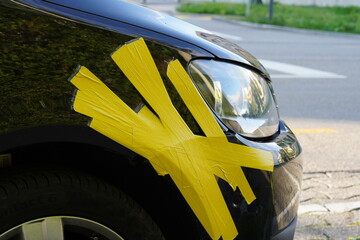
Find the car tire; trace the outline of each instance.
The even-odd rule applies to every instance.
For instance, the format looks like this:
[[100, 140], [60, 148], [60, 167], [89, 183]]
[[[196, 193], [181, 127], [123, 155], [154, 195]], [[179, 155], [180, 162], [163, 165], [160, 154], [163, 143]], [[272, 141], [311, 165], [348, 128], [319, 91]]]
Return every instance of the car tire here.
[[0, 178], [0, 240], [15, 239], [19, 236], [26, 240], [52, 239], [56, 240], [89, 239], [98, 240], [102, 239], [159, 240], [164, 238], [158, 227], [145, 211], [130, 198], [113, 186], [95, 177], [82, 173], [65, 170], [48, 170], [33, 170], [23, 171]]

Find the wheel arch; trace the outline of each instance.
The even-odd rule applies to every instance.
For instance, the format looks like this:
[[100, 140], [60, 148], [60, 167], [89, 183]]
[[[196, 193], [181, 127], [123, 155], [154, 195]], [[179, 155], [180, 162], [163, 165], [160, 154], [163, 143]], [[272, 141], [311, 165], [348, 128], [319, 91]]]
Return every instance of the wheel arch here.
[[11, 164], [2, 163], [1, 173], [8, 174], [19, 169], [44, 168], [64, 168], [87, 173], [102, 179], [115, 186], [138, 202], [152, 217], [158, 224], [167, 239], [194, 239], [194, 235], [200, 239], [204, 239], [204, 230], [169, 176], [162, 177], [158, 175], [147, 160], [128, 149], [88, 127], [78, 126], [44, 126], [24, 129], [9, 133], [0, 136], [0, 162], [4, 156], [11, 156]]

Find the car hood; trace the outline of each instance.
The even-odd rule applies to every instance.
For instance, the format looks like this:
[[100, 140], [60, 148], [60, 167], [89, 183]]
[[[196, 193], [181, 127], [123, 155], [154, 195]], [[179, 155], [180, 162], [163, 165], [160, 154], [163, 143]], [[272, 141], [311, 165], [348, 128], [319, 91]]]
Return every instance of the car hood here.
[[[70, 11], [78, 11], [82, 14], [89, 14], [95, 17], [100, 17], [109, 20], [113, 20], [132, 27], [139, 28], [170, 37], [193, 45], [218, 58], [236, 61], [250, 65], [259, 70], [266, 77], [270, 76], [258, 60], [246, 51], [230, 41], [210, 32], [206, 30], [171, 16], [150, 9], [133, 2], [118, 0], [53, 0], [16, 0], [12, 2], [20, 2], [27, 5], [39, 7], [47, 11], [59, 13], [59, 8], [64, 8]], [[125, 33], [136, 36], [138, 29]], [[168, 41], [164, 43], [171, 45]], [[141, 36], [141, 32], [137, 36]], [[160, 42], [165, 40], [161, 39]]]

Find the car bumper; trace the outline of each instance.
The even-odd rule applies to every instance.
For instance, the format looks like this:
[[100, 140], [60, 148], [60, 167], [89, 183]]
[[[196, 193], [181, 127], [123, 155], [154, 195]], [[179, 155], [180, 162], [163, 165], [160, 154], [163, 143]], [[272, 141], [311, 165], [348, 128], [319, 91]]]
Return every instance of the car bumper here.
[[242, 168], [256, 196], [256, 200], [249, 205], [246, 203], [239, 190], [234, 192], [228, 184], [219, 178], [219, 185], [239, 233], [237, 239], [292, 239], [295, 231], [297, 211], [299, 206], [303, 168], [302, 165], [301, 148], [299, 143], [292, 131], [288, 128], [284, 122], [280, 122], [280, 130], [278, 134], [275, 138], [262, 142], [257, 142], [246, 139], [236, 135], [228, 140], [252, 147], [265, 150], [272, 152], [274, 160], [274, 171], [270, 172], [247, 168]]
[[274, 236], [270, 239], [273, 240], [292, 240], [294, 236], [296, 228], [297, 221], [297, 217], [295, 217], [291, 223], [289, 225]]

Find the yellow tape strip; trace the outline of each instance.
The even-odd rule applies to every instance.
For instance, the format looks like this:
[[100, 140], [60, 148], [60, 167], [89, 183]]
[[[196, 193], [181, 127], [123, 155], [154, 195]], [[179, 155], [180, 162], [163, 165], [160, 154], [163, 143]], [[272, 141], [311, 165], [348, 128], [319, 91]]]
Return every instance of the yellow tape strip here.
[[171, 62], [168, 67], [168, 75], [177, 90], [194, 117], [205, 133], [206, 137], [194, 135], [176, 110], [171, 101], [158, 71], [144, 40], [139, 39], [123, 46], [113, 53], [112, 58], [140, 93], [156, 112], [157, 116], [146, 107], [142, 108], [138, 114], [131, 109], [94, 75], [83, 66], [71, 81], [79, 90], [74, 101], [74, 109], [78, 112], [93, 118], [90, 127], [148, 159], [159, 175], [169, 174], [200, 221], [213, 240], [221, 237], [225, 240], [234, 239], [237, 235], [237, 231], [216, 180], [215, 175], [229, 182], [233, 189], [239, 188], [247, 202], [250, 203], [256, 198], [240, 166], [273, 171], [273, 159], [271, 153], [256, 149], [228, 142], [224, 134], [187, 74], [178, 61]]

